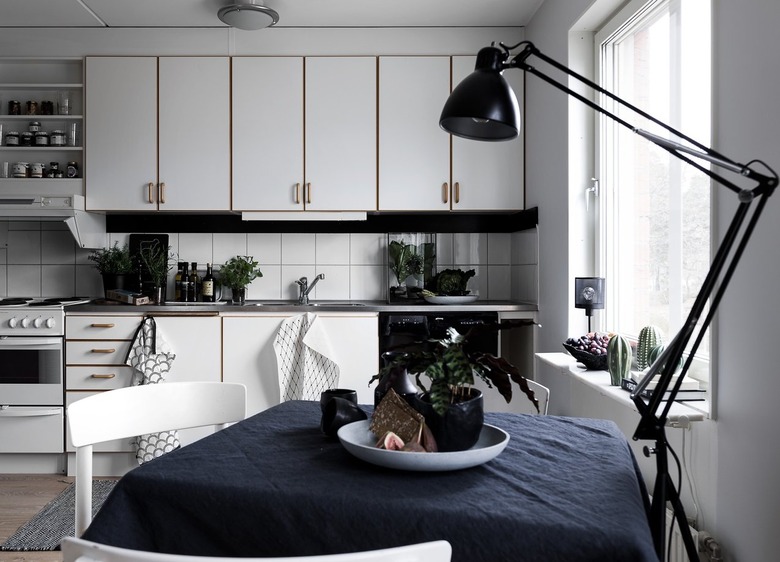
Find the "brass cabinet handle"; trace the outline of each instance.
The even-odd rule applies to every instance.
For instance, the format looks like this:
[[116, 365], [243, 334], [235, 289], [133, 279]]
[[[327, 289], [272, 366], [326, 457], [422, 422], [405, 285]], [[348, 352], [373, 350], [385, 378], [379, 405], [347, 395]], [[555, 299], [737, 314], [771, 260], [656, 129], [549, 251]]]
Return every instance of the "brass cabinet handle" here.
[[456, 204], [459, 203], [460, 195], [460, 189], [459, 182], [455, 182], [454, 185], [455, 190], [454, 201]]
[[165, 184], [166, 183], [162, 182], [159, 185], [159, 203], [164, 204], [165, 204]]
[[115, 327], [115, 324], [111, 323], [106, 323], [102, 324], [98, 323], [92, 323], [90, 326], [94, 328], [111, 328]]
[[148, 203], [152, 204], [154, 203], [153, 198], [152, 189], [153, 191], [154, 184], [153, 182], [149, 182], [147, 188], [148, 186]]
[[112, 348], [106, 349], [94, 349], [94, 348], [90, 351], [93, 353], [111, 354], [116, 352], [116, 349], [110, 349]]
[[296, 182], [295, 187], [295, 204], [300, 204], [300, 190], [301, 184]]
[[111, 373], [107, 374], [93, 374], [92, 373], [91, 378], [100, 379], [110, 379], [115, 378], [115, 374]]
[[311, 204], [311, 183], [307, 183], [306, 186], [306, 202], [307, 204]]
[[444, 203], [448, 203], [449, 199], [449, 187], [448, 182], [444, 182], [442, 185], [442, 193], [443, 201]]

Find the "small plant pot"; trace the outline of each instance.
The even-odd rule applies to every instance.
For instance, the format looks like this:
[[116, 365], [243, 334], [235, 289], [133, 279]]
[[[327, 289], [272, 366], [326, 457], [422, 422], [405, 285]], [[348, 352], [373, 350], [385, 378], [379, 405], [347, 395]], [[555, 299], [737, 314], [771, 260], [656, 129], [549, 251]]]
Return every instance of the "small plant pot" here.
[[484, 408], [482, 392], [472, 388], [470, 392], [470, 398], [464, 401], [451, 404], [443, 417], [436, 413], [426, 393], [416, 395], [413, 406], [418, 412], [422, 413], [428, 426], [436, 441], [439, 451], [443, 452], [467, 450], [477, 443], [484, 423]]
[[103, 273], [101, 274], [104, 290], [104, 294], [110, 290], [133, 290], [132, 284], [133, 278], [133, 274], [125, 274]]
[[232, 287], [231, 290], [231, 300], [232, 304], [237, 305], [244, 305], [246, 298], [246, 287]]

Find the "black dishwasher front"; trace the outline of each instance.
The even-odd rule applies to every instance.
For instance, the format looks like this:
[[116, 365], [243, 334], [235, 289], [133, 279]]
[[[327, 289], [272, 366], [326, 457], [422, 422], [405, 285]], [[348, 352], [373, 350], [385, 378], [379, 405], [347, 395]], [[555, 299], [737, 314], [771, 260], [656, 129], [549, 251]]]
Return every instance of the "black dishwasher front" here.
[[[473, 326], [488, 324], [496, 324], [498, 320], [498, 312], [443, 312], [439, 313], [427, 312], [380, 312], [379, 317], [379, 368], [383, 367], [382, 354], [393, 350], [407, 351], [424, 348], [427, 339], [440, 339], [446, 337], [447, 329], [451, 327], [463, 335]], [[487, 331], [470, 339], [475, 350], [498, 355], [498, 331]]]

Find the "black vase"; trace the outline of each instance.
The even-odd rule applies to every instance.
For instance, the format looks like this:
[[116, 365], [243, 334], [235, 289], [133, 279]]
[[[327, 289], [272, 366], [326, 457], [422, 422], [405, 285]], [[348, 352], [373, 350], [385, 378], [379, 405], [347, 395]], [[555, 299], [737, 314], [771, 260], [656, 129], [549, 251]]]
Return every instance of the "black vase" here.
[[482, 392], [472, 388], [468, 399], [451, 404], [443, 416], [439, 415], [433, 408], [427, 393], [416, 395], [413, 406], [418, 411], [423, 414], [425, 420], [435, 439], [440, 452], [462, 451], [470, 448], [475, 445], [479, 438], [484, 422], [484, 408]]
[[132, 290], [131, 284], [132, 280], [132, 274], [101, 273], [102, 277], [104, 292], [111, 290]]
[[[376, 407], [388, 391], [392, 389], [403, 398], [411, 405], [418, 391], [409, 376], [406, 367], [399, 365], [388, 372], [380, 379], [375, 390], [374, 397], [374, 404]], [[386, 366], [390, 365], [394, 360], [406, 356], [407, 353], [394, 351], [382, 353], [382, 357]]]

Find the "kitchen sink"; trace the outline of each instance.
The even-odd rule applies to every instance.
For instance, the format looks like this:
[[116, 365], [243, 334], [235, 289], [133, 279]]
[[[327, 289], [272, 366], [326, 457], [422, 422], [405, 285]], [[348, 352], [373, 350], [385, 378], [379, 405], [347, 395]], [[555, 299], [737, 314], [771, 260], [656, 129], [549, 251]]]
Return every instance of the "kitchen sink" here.
[[316, 302], [314, 303], [309, 303], [309, 306], [322, 307], [363, 307], [366, 305], [362, 303], [355, 303], [345, 302], [333, 303], [329, 302], [325, 303], [321, 302]]

